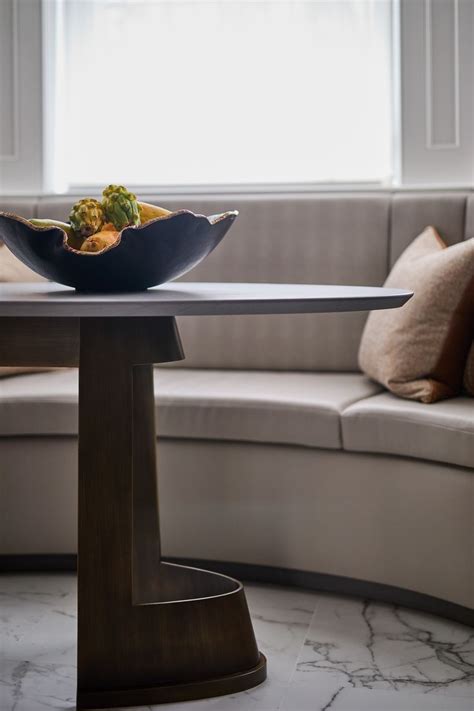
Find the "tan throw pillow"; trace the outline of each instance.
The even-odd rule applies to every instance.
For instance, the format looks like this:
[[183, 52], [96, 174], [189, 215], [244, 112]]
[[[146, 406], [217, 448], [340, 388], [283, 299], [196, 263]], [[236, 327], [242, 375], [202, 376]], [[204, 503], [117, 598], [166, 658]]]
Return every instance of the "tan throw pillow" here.
[[[31, 270], [12, 254], [12, 253], [0, 240], [0, 282], [22, 282], [45, 281], [45, 279]], [[3, 377], [22, 374], [30, 372], [36, 372], [43, 369], [35, 368], [5, 367], [0, 367], [0, 378]]]
[[398, 396], [428, 403], [454, 396], [461, 391], [464, 371], [468, 352], [474, 336], [474, 238], [447, 247], [433, 227], [427, 227], [399, 257], [384, 285], [413, 290], [415, 295], [400, 309], [370, 312], [362, 337], [359, 353], [359, 364], [363, 371]]
[[474, 397], [474, 340], [468, 356], [468, 357], [464, 374], [464, 388], [468, 394]]

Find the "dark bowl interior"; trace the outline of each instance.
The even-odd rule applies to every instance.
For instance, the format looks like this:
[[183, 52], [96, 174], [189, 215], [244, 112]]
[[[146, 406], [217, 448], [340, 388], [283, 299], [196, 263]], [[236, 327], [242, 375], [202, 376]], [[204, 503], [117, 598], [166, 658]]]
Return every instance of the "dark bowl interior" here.
[[220, 242], [236, 218], [238, 213], [234, 211], [207, 217], [183, 210], [162, 218], [157, 218], [143, 225], [124, 228], [115, 244], [98, 253], [79, 252], [68, 245], [65, 232], [59, 227], [38, 228], [22, 218], [12, 214], [0, 212], [0, 237], [14, 254], [18, 258], [34, 271], [48, 279], [84, 291], [105, 292], [138, 291], [173, 280], [189, 271], [206, 257]]

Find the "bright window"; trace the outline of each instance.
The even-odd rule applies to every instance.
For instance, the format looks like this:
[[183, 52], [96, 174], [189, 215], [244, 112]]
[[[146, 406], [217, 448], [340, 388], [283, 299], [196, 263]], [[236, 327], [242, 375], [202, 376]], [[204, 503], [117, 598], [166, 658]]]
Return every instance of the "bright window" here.
[[133, 185], [268, 184], [350, 182], [387, 182], [392, 172], [391, 0], [210, 0], [68, 0], [62, 4], [61, 43], [54, 91], [57, 132], [56, 171], [64, 185], [101, 185], [113, 181]]

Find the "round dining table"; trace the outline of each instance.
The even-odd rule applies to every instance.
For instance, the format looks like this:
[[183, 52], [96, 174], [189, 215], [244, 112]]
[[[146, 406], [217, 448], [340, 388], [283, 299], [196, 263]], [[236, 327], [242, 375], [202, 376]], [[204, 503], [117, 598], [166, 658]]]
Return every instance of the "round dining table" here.
[[237, 283], [170, 283], [138, 293], [85, 293], [47, 282], [0, 285], [0, 366], [55, 367], [79, 367], [78, 641], [77, 709], [141, 706], [203, 698], [242, 691], [263, 682], [266, 677], [266, 658], [258, 651], [242, 583], [225, 575], [162, 561], [160, 543], [153, 372], [153, 364], [180, 360], [184, 357], [175, 318], [207, 315], [280, 314], [361, 311], [401, 307], [413, 293], [396, 289], [355, 286]]

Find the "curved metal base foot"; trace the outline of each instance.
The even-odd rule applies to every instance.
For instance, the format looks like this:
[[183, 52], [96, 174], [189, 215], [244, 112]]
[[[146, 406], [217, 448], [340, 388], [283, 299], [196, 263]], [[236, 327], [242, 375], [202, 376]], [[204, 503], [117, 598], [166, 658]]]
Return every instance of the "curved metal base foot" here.
[[246, 671], [213, 679], [187, 683], [173, 684], [165, 684], [154, 687], [79, 693], [77, 700], [77, 709], [101, 709], [119, 706], [143, 706], [202, 699], [240, 692], [257, 686], [266, 679], [266, 657], [260, 653], [259, 663], [254, 667]]

